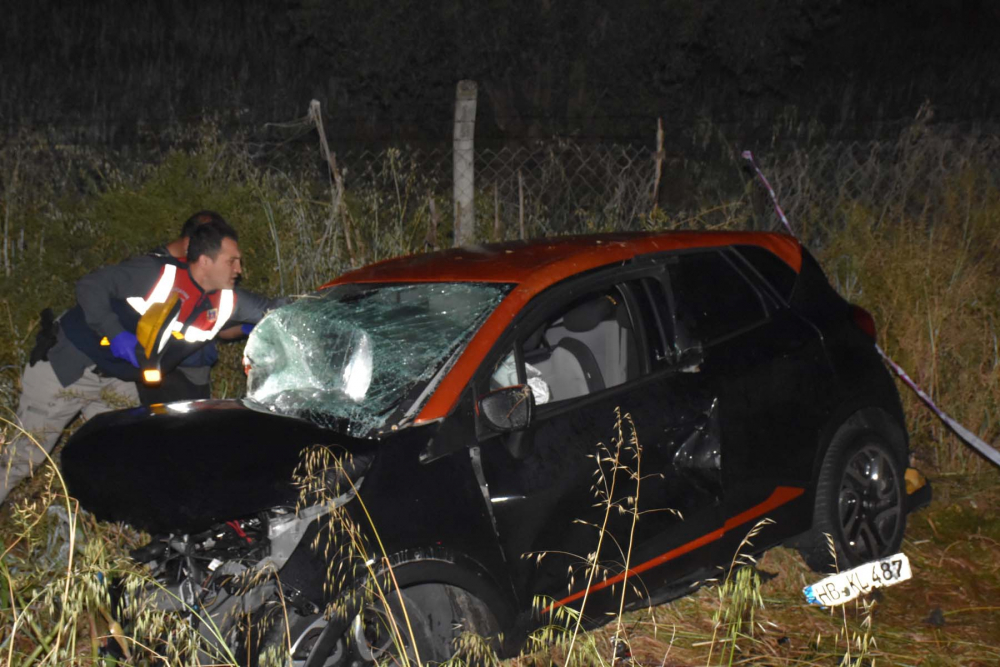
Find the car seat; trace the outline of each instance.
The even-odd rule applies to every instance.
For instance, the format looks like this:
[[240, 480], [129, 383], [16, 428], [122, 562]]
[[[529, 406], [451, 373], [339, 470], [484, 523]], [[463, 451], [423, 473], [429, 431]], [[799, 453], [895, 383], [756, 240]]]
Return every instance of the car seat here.
[[604, 295], [574, 307], [545, 331], [543, 340], [558, 340], [550, 350], [542, 348], [528, 352], [528, 344], [535, 336], [526, 341], [526, 361], [542, 371], [542, 377], [549, 385], [554, 401], [592, 393], [622, 383], [638, 374], [638, 359], [630, 321], [624, 305], [610, 295]]

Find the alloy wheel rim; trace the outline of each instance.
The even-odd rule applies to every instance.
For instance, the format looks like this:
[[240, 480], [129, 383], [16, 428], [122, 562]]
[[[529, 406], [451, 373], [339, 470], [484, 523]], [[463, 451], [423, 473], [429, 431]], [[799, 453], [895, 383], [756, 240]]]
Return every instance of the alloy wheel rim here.
[[[289, 664], [290, 667], [304, 667], [311, 658], [316, 644], [323, 632], [330, 622], [321, 615], [305, 628], [294, 642], [291, 648]], [[345, 653], [344, 641], [339, 638], [331, 653], [325, 657], [321, 667], [334, 667], [342, 663]]]
[[[361, 660], [361, 664], [373, 664], [398, 665], [417, 664], [416, 655], [411, 642], [407, 640], [400, 624], [404, 622], [402, 618], [395, 621], [388, 619], [392, 612], [387, 612], [383, 609], [367, 608], [355, 618], [350, 629], [353, 650]], [[404, 657], [400, 658], [395, 655], [401, 649], [397, 643], [401, 638], [403, 642], [402, 651]]]
[[838, 497], [838, 511], [844, 549], [860, 563], [886, 556], [894, 543], [902, 517], [902, 505], [895, 463], [883, 447], [873, 444], [866, 444], [849, 458], [842, 477]]

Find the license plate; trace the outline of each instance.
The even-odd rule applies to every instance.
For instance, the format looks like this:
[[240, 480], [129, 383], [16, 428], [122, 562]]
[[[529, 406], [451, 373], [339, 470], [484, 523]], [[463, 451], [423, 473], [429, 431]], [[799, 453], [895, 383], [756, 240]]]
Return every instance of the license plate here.
[[912, 573], [907, 556], [903, 552], [883, 559], [864, 564], [853, 569], [835, 574], [803, 589], [804, 595], [809, 603], [829, 607], [841, 605], [869, 592], [875, 588], [894, 585], [912, 578]]

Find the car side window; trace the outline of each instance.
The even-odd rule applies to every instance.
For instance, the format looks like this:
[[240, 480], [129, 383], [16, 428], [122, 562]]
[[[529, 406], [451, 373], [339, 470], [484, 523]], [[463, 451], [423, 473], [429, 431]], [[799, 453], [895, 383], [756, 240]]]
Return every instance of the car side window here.
[[668, 268], [673, 296], [677, 339], [699, 342], [706, 345], [752, 326], [766, 319], [768, 314], [761, 297], [748, 280], [727, 259], [716, 251], [680, 255], [676, 262], [670, 264]]
[[790, 299], [798, 275], [791, 267], [768, 250], [756, 246], [746, 245], [733, 248], [737, 254], [760, 274], [786, 302]]
[[[622, 290], [614, 287], [588, 293], [556, 309], [545, 317], [543, 322], [520, 341], [523, 364], [523, 376], [534, 394], [536, 404], [553, 403], [614, 387], [639, 376], [641, 367], [636, 332]], [[491, 377], [491, 387], [509, 386], [519, 377], [513, 350], [497, 364]]]
[[653, 370], [670, 366], [676, 361], [676, 354], [670, 342], [674, 340], [673, 325], [669, 318], [670, 310], [664, 284], [657, 278], [647, 277], [628, 282], [636, 301], [644, 326]]

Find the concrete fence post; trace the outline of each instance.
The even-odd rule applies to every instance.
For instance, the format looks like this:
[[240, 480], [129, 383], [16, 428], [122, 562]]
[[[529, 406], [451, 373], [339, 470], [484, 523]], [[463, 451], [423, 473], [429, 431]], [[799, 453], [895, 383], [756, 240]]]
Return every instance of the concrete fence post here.
[[460, 246], [473, 242], [475, 229], [474, 206], [474, 137], [477, 95], [477, 85], [475, 81], [463, 80], [458, 82], [456, 89], [453, 147], [453, 190], [455, 215], [454, 234], [454, 246]]

